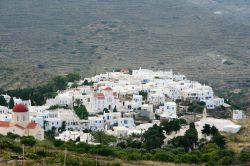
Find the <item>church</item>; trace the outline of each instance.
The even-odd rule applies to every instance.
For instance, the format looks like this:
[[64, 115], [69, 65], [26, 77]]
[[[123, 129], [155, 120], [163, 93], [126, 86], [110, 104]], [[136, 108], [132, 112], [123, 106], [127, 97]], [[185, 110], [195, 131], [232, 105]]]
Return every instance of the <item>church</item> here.
[[44, 129], [38, 124], [29, 120], [29, 112], [28, 107], [22, 104], [16, 104], [12, 110], [12, 117], [11, 121], [0, 121], [0, 134], [7, 135], [8, 131], [9, 132], [20, 135], [21, 136], [34, 136], [35, 139], [42, 140], [44, 139]]

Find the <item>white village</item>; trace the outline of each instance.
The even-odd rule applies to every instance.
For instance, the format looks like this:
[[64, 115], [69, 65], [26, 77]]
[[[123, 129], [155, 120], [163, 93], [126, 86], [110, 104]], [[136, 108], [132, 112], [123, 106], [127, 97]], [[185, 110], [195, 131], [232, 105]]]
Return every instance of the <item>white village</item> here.
[[[71, 88], [73, 83], [69, 83], [67, 89], [58, 92], [55, 98], [48, 98], [43, 106], [33, 106], [30, 100], [24, 100], [14, 97], [14, 101], [15, 105], [13, 109], [2, 106], [0, 108], [0, 133], [5, 135], [9, 132], [23, 136], [34, 136], [36, 139], [43, 140], [45, 132], [52, 130], [56, 132], [55, 139], [59, 139], [64, 141], [77, 140], [90, 144], [97, 144], [90, 133], [84, 131], [103, 131], [107, 134], [120, 138], [135, 134], [141, 134], [151, 127], [155, 124], [159, 125], [162, 120], [168, 120], [181, 118], [185, 119], [185, 115], [189, 115], [189, 120], [192, 119], [197, 129], [199, 138], [205, 137], [201, 131], [206, 123], [215, 127], [220, 131], [224, 132], [235, 133], [239, 131], [241, 126], [237, 125], [237, 121], [246, 118], [242, 110], [233, 110], [230, 119], [222, 119], [209, 117], [207, 111], [212, 111], [219, 107], [230, 108], [225, 99], [217, 97], [214, 93], [212, 87], [198, 82], [186, 79], [186, 76], [172, 71], [154, 71], [142, 68], [130, 71], [127, 69], [123, 69], [119, 72], [115, 71], [97, 75], [77, 82], [77, 88]], [[188, 104], [182, 103], [191, 103], [194, 101], [205, 103], [205, 107], [200, 114], [197, 114], [188, 112]], [[80, 118], [74, 111], [74, 107], [79, 105], [84, 106], [88, 112], [88, 116], [84, 118]], [[177, 136], [184, 135], [186, 130], [188, 129], [188, 125], [182, 125], [180, 131], [172, 133], [166, 137], [166, 141]], [[10, 96], [2, 94], [8, 103]], [[65, 125], [65, 131], [59, 132], [62, 125]]]

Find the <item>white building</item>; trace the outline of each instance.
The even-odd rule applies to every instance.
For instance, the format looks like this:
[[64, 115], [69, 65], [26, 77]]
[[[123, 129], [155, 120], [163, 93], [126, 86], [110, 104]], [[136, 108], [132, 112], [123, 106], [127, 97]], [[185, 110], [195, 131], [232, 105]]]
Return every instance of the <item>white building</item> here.
[[233, 120], [240, 120], [246, 118], [246, 117], [242, 110], [233, 110]]
[[42, 127], [38, 124], [29, 120], [29, 112], [28, 107], [22, 104], [16, 104], [12, 111], [12, 116], [11, 121], [0, 121], [0, 133], [4, 135], [5, 135], [9, 132], [20, 135], [21, 136], [33, 136], [37, 139], [39, 140], [43, 140], [44, 138], [44, 131]]
[[177, 107], [175, 102], [168, 102], [164, 103], [164, 110], [162, 114], [160, 116], [162, 117], [160, 118], [169, 119], [177, 118], [177, 114], [176, 113]]

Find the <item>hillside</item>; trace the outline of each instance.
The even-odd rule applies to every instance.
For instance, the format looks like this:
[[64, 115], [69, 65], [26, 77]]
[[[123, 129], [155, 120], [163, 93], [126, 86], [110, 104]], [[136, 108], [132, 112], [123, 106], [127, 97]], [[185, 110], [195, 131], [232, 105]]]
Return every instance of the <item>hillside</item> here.
[[194, 0], [146, 0], [76, 0], [72, 1], [64, 0], [21, 0], [0, 0], [0, 88], [17, 88], [35, 85], [44, 82], [53, 75], [66, 73], [74, 71], [81, 71], [83, 76], [88, 76], [116, 68], [128, 67], [133, 68], [145, 67], [155, 69], [169, 69], [186, 74], [189, 78], [210, 83], [217, 86], [231, 86], [238, 87], [239, 85], [248, 86], [250, 82], [250, 49], [249, 45], [250, 37], [249, 10], [250, 4], [242, 0], [236, 2], [219, 0], [214, 1]]

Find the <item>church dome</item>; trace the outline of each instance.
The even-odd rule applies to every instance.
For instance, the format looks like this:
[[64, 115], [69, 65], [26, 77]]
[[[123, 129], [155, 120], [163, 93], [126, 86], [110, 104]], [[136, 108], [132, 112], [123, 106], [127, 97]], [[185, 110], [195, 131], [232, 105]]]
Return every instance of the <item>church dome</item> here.
[[23, 104], [16, 104], [12, 110], [14, 112], [28, 112], [28, 110], [27, 106], [26, 106]]

